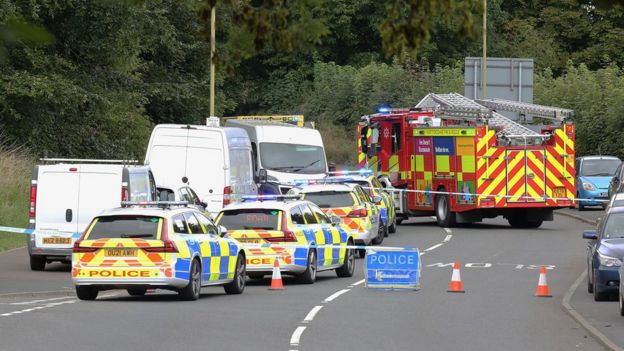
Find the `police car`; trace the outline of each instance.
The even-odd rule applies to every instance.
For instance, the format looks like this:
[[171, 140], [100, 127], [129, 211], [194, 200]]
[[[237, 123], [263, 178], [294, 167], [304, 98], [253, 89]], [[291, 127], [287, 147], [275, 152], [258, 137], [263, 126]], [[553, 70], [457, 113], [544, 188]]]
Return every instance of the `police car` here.
[[335, 172], [334, 175], [327, 177], [324, 181], [336, 183], [341, 181], [345, 183], [358, 184], [374, 199], [378, 200], [376, 203], [380, 210], [383, 225], [387, 232], [392, 233], [396, 233], [396, 213], [394, 201], [390, 195], [385, 191], [383, 186], [371, 171], [363, 169], [359, 171], [347, 171]]
[[346, 246], [354, 244], [353, 235], [341, 227], [339, 218], [330, 219], [318, 206], [309, 201], [297, 200], [298, 196], [244, 196], [244, 202], [226, 207], [217, 215], [216, 224], [228, 227], [227, 236], [244, 243], [247, 260], [247, 273], [252, 278], [260, 278], [272, 272], [274, 260], [278, 258], [281, 273], [297, 276], [302, 283], [312, 284], [316, 279], [317, 271], [334, 270], [339, 277], [352, 277], [354, 269], [354, 250]]
[[123, 203], [129, 207], [107, 210], [94, 218], [78, 241], [74, 244], [72, 259], [72, 276], [78, 298], [82, 300], [96, 300], [99, 290], [126, 289], [131, 296], [145, 295], [147, 289], [164, 289], [177, 291], [182, 300], [195, 300], [199, 298], [201, 286], [223, 285], [227, 294], [241, 294], [245, 287], [246, 263], [244, 250], [236, 240], [222, 237], [225, 228], [219, 228], [197, 209], [184, 206], [187, 202], [143, 202], [140, 207], [133, 203]]
[[[340, 217], [342, 225], [353, 234], [356, 245], [363, 245], [380, 244], [383, 242], [385, 233], [381, 221], [379, 209], [373, 202], [367, 192], [363, 190], [361, 186], [353, 184], [333, 184], [317, 184], [305, 186], [301, 186], [298, 190], [291, 190], [300, 194], [303, 199], [310, 201], [318, 205], [327, 215]], [[365, 249], [359, 249], [358, 252], [362, 258], [365, 254]]]

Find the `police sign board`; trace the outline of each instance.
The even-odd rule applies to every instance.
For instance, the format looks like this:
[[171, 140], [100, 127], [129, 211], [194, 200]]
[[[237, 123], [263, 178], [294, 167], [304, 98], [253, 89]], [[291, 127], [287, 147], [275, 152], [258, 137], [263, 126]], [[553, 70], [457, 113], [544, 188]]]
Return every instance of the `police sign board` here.
[[366, 284], [367, 288], [376, 289], [399, 290], [418, 290], [420, 287], [420, 257], [418, 249], [393, 249], [389, 248], [379, 249], [367, 249], [365, 264]]

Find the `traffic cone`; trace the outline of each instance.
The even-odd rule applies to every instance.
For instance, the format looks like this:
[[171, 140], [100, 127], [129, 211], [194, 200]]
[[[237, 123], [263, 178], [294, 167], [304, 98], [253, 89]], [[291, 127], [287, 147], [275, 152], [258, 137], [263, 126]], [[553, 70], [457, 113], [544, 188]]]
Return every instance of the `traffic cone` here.
[[540, 272], [538, 284], [535, 295], [537, 297], [551, 297], [553, 296], [549, 294], [549, 289], [547, 283], [546, 270], [545, 266], [542, 265], [540, 268]]
[[274, 265], [272, 275], [271, 285], [269, 289], [270, 290], [284, 290], [281, 275], [279, 264], [279, 256], [276, 256], [274, 260]]
[[460, 274], [460, 269], [459, 262], [455, 261], [454, 263], [451, 280], [449, 287], [450, 288], [446, 291], [448, 292], [457, 293], [466, 293], [464, 292], [462, 284]]

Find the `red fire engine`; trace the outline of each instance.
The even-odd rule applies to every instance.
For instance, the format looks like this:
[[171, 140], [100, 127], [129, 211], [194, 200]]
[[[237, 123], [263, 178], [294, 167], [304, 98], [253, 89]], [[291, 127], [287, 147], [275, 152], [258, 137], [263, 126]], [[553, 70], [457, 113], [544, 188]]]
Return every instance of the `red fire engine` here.
[[[553, 220], [553, 209], [573, 206], [575, 145], [574, 126], [565, 119], [573, 114], [572, 110], [497, 99], [471, 100], [459, 94], [428, 94], [416, 107], [408, 109], [389, 109], [373, 115], [364, 116], [358, 126], [358, 162], [360, 167], [373, 170], [394, 195], [397, 208], [397, 217], [404, 219], [414, 216], [435, 216], [440, 226], [449, 227], [457, 223], [468, 223], [503, 215], [512, 227], [537, 228], [545, 221]], [[521, 117], [536, 117], [549, 122], [535, 131], [500, 114], [495, 111], [519, 112]]]

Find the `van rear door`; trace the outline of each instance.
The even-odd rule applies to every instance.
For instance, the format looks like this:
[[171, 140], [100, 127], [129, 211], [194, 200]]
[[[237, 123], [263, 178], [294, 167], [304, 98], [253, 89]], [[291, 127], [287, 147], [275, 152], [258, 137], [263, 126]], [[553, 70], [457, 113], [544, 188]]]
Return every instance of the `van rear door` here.
[[95, 216], [104, 209], [119, 207], [121, 202], [122, 172], [124, 166], [120, 165], [87, 164], [80, 166], [78, 204], [79, 205], [78, 212], [77, 231], [82, 232]]

